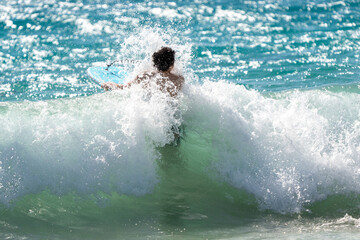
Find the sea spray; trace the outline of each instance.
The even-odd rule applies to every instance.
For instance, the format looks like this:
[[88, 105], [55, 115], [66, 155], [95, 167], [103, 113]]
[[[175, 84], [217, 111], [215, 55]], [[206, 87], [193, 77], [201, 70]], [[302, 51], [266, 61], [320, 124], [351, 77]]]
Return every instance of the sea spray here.
[[242, 86], [221, 82], [206, 82], [200, 86], [191, 86], [188, 94], [190, 107], [185, 119], [190, 128], [203, 133], [202, 135], [207, 138], [213, 153], [213, 170], [223, 179], [239, 189], [243, 189], [255, 195], [261, 208], [268, 209], [284, 213], [299, 212], [315, 202], [335, 194], [346, 194], [360, 191], [358, 186], [360, 165], [359, 153], [360, 149], [359, 142], [360, 135], [359, 122], [359, 107], [358, 95], [354, 93], [342, 92], [336, 94], [320, 90], [302, 91], [292, 91], [265, 96], [253, 90], [247, 90]]
[[1, 202], [6, 204], [23, 195], [37, 193], [46, 190], [56, 194], [64, 194], [75, 191], [80, 194], [93, 194], [99, 191], [110, 193], [114, 191], [120, 194], [141, 195], [151, 192], [158, 180], [156, 173], [156, 161], [158, 154], [155, 147], [171, 143], [174, 139], [172, 128], [181, 126], [181, 116], [174, 114], [179, 110], [170, 106], [174, 106], [176, 100], [165, 94], [156, 94], [156, 88], [149, 98], [149, 92], [137, 85], [132, 88], [121, 91], [115, 91], [83, 98], [29, 102], [16, 102], [2, 103], [1, 120], [0, 146], [1, 172]]
[[172, 72], [179, 75], [184, 75], [188, 83], [197, 80], [197, 78], [194, 74], [192, 68], [190, 68], [192, 57], [192, 47], [191, 40], [184, 36], [181, 37], [177, 36], [175, 30], [169, 29], [165, 31], [159, 27], [154, 27], [152, 28], [144, 28], [134, 29], [134, 31], [131, 35], [127, 37], [119, 44], [120, 50], [115, 53], [115, 59], [123, 60], [126, 59], [134, 59], [140, 61], [135, 66], [123, 64], [121, 66], [131, 71], [131, 79], [134, 79], [138, 75], [144, 72], [154, 71], [155, 69], [152, 62], [152, 54], [157, 51], [162, 47], [171, 47], [175, 52], [175, 56], [176, 60]]
[[184, 90], [184, 99], [179, 99], [184, 106], [184, 122], [176, 120], [166, 98], [158, 97], [149, 98], [140, 88], [103, 94], [84, 98], [50, 101], [15, 103], [2, 103], [3, 128], [2, 141], [2, 181], [5, 199], [15, 199], [20, 196], [50, 188], [54, 193], [61, 194], [74, 190], [81, 194], [87, 194], [99, 191], [141, 195], [152, 192], [158, 181], [157, 165], [156, 160], [161, 157], [155, 147], [163, 147], [174, 139], [169, 130], [174, 125], [184, 124], [186, 130], [182, 140], [186, 142], [191, 134], [204, 139], [210, 157], [200, 164], [199, 159], [188, 156], [189, 166], [204, 166], [197, 169], [211, 176], [214, 172], [218, 175], [218, 181], [224, 181], [255, 196], [260, 208], [285, 213], [300, 212], [333, 195], [358, 193], [359, 169], [359, 105], [358, 94], [344, 91], [336, 93], [321, 90], [293, 91], [271, 94], [263, 94], [231, 83], [221, 82], [206, 82], [201, 85], [187, 85]]

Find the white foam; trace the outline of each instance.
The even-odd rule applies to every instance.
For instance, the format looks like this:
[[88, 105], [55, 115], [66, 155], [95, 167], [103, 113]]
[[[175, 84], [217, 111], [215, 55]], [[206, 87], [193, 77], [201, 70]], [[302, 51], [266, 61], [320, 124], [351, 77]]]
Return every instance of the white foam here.
[[98, 191], [109, 192], [115, 191], [120, 194], [141, 195], [151, 192], [158, 180], [156, 160], [158, 156], [155, 146], [162, 146], [171, 142], [174, 138], [171, 128], [182, 123], [180, 118], [175, 116], [174, 109], [169, 104], [174, 105], [175, 100], [171, 99], [164, 94], [158, 94], [154, 88], [150, 98], [148, 92], [139, 86], [127, 90], [110, 92], [86, 98], [49, 101], [9, 103], [1, 103], [0, 126], [2, 130], [0, 134], [0, 180], [2, 187], [0, 194], [0, 201], [6, 204], [25, 194], [48, 190], [53, 193], [61, 194], [74, 191], [80, 194], [98, 193]]
[[133, 34], [126, 38], [120, 45], [120, 50], [116, 52], [115, 59], [122, 60], [129, 60], [140, 61], [140, 63], [135, 66], [130, 66], [126, 63], [123, 67], [131, 69], [133, 72], [133, 77], [146, 71], [152, 71], [153, 69], [151, 57], [153, 53], [161, 48], [161, 47], [166, 46], [170, 47], [176, 51], [175, 55], [176, 59], [174, 69], [174, 73], [183, 74], [188, 81], [195, 78], [193, 73], [185, 67], [191, 62], [191, 45], [189, 39], [183, 37], [179, 37], [174, 33], [169, 30], [165, 32], [157, 28], [141, 28], [139, 29], [135, 29]]
[[203, 86], [190, 86], [188, 95], [190, 108], [185, 118], [186, 123], [189, 118], [193, 119], [187, 128], [191, 128], [199, 132], [207, 132], [212, 134], [204, 135], [211, 144], [211, 148], [213, 152], [213, 167], [220, 177], [239, 189], [244, 189], [255, 196], [262, 208], [283, 212], [300, 212], [310, 204], [323, 199], [330, 195], [354, 192], [360, 192], [360, 126], [360, 102], [357, 94], [347, 93], [334, 93], [318, 90], [303, 92], [297, 91], [275, 94], [271, 97], [266, 97], [255, 91], [246, 89], [242, 86], [221, 82], [205, 82]]
[[[160, 157], [155, 147], [160, 147], [175, 140], [172, 128], [180, 125], [182, 121], [178, 112], [178, 101], [158, 91], [155, 86], [150, 93], [139, 86], [135, 86], [130, 89], [115, 91], [83, 98], [33, 102], [0, 103], [0, 157], [1, 161], [0, 181], [2, 188], [0, 195], [0, 201], [6, 204], [26, 194], [48, 190], [53, 193], [61, 194], [75, 191], [80, 194], [93, 194], [99, 191], [108, 192], [116, 191], [120, 194], [140, 195], [150, 193], [158, 181], [156, 160]], [[191, 58], [191, 46], [178, 37], [152, 29], [138, 29], [121, 44], [122, 51], [118, 51], [118, 59], [144, 60], [135, 70], [133, 76], [151, 68], [151, 54], [162, 46], [170, 46], [177, 51], [175, 71], [184, 73], [188, 76], [192, 74], [183, 70]], [[103, 24], [94, 27], [87, 19], [80, 18], [77, 23], [80, 31], [90, 31], [83, 33], [96, 34], [103, 29]], [[41, 90], [49, 81], [54, 82], [53, 75], [43, 74], [34, 88]], [[79, 79], [75, 76], [56, 78], [57, 83], [67, 82], [78, 85]], [[33, 38], [21, 38], [26, 44], [38, 40]], [[36, 56], [45, 57], [46, 51], [36, 50]], [[85, 49], [75, 49], [71, 54], [82, 54]], [[35, 77], [28, 74], [28, 78]]]

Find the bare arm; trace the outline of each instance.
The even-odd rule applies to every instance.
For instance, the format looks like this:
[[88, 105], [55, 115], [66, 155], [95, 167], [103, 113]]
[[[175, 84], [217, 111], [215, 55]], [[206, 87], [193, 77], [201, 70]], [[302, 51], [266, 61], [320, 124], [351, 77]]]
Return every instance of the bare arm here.
[[106, 82], [101, 85], [102, 88], [106, 91], [112, 90], [115, 89], [122, 89], [130, 87], [131, 85], [140, 83], [143, 78], [138, 76], [135, 79], [125, 84], [118, 84], [111, 82]]

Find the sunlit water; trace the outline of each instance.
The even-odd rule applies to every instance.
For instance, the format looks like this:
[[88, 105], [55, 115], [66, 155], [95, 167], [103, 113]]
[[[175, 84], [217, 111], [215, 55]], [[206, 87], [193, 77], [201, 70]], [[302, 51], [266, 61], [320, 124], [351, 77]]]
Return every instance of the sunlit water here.
[[[94, 1], [10, 1], [0, 1], [0, 238], [7, 239], [274, 239], [358, 239], [360, 234], [360, 80], [360, 3], [356, 1], [196, 1], [152, 2]], [[179, 99], [173, 99], [154, 88], [149, 91], [137, 86], [121, 91], [104, 92], [85, 74], [89, 66], [103, 66], [115, 60], [121, 60], [119, 66], [129, 71], [128, 80], [151, 68], [151, 54], [162, 46], [169, 46], [176, 50], [175, 72], [184, 75], [186, 84]], [[174, 141], [173, 128], [182, 128], [182, 138], [178, 144]]]

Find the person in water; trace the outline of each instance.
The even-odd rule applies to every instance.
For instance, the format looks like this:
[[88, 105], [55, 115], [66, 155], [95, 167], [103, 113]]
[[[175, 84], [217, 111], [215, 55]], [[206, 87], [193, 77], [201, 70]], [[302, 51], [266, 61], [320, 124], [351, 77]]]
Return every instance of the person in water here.
[[158, 86], [161, 91], [169, 93], [171, 97], [177, 97], [178, 93], [182, 88], [184, 83], [184, 78], [183, 76], [172, 73], [174, 67], [175, 59], [175, 51], [168, 47], [163, 47], [153, 54], [152, 57], [153, 64], [156, 70], [157, 71], [146, 72], [141, 75], [137, 76], [134, 80], [126, 84], [118, 84], [110, 82], [104, 83], [100, 86], [106, 90], [117, 89], [121, 89], [129, 87], [135, 84], [143, 84], [144, 88], [148, 86], [151, 80], [155, 80]]
[[[184, 77], [176, 74], [172, 72], [174, 67], [175, 59], [175, 51], [168, 47], [163, 47], [152, 55], [153, 66], [155, 67], [155, 71], [147, 72], [137, 76], [134, 80], [126, 84], [118, 84], [111, 82], [104, 83], [101, 87], [105, 89], [106, 91], [114, 89], [122, 89], [130, 87], [135, 84], [141, 84], [145, 88], [152, 86], [152, 83], [156, 83], [157, 88], [161, 91], [168, 94], [172, 97], [176, 97], [181, 90], [184, 84]], [[174, 141], [170, 145], [176, 146], [180, 144], [180, 139], [183, 132], [183, 126], [172, 126], [171, 130], [174, 135]]]

